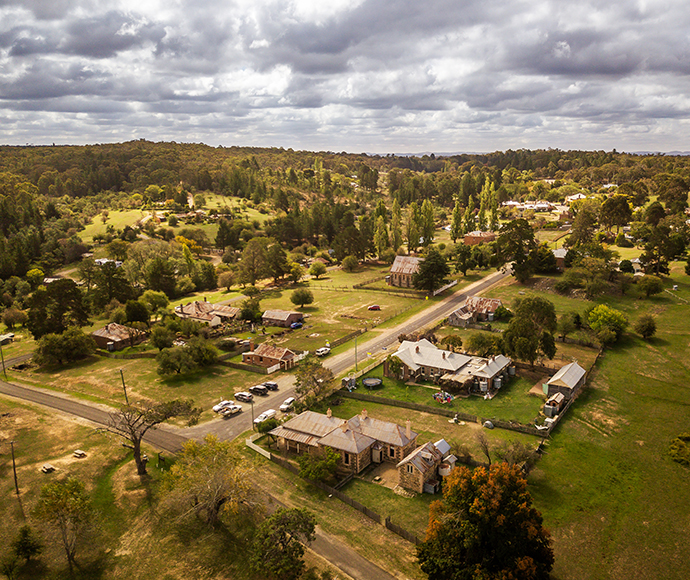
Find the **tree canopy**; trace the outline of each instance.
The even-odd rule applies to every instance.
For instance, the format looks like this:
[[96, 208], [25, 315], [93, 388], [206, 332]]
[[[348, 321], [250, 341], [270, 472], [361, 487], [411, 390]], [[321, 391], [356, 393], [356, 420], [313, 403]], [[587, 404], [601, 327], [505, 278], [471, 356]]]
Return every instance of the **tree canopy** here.
[[525, 480], [519, 467], [502, 463], [493, 465], [488, 469], [481, 467], [471, 470], [463, 466], [456, 468], [445, 481], [443, 500], [431, 504], [426, 540], [418, 548], [418, 558], [422, 569], [430, 580], [486, 580], [490, 579], [547, 580], [555, 561], [548, 532], [544, 529], [541, 515], [533, 506]]

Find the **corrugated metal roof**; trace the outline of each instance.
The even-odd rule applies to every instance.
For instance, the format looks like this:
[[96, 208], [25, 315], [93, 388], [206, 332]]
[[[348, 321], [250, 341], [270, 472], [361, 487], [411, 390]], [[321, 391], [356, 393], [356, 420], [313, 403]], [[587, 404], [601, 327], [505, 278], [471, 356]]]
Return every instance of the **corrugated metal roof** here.
[[397, 357], [411, 369], [416, 371], [421, 366], [431, 367], [451, 372], [458, 370], [471, 359], [467, 356], [438, 348], [426, 339], [422, 339], [416, 342], [403, 341], [398, 350], [393, 356]]
[[136, 338], [146, 334], [142, 331], [134, 328], [124, 326], [117, 323], [109, 323], [104, 327], [93, 332], [92, 335], [105, 338], [112, 341], [129, 340], [130, 336]]
[[396, 256], [389, 272], [397, 274], [413, 274], [418, 272], [420, 262], [423, 261], [423, 258], [408, 256]]
[[[406, 456], [402, 461], [397, 464], [398, 467], [408, 464], [414, 465], [421, 473], [425, 473], [435, 468], [443, 459], [443, 455], [436, 447], [433, 443], [429, 442], [418, 448]], [[430, 459], [423, 456], [426, 454], [431, 455]]]
[[297, 431], [318, 437], [322, 437], [346, 421], [340, 418], [332, 417], [311, 411], [305, 411], [283, 424], [282, 427], [295, 431]]
[[292, 311], [276, 310], [268, 310], [263, 313], [262, 318], [287, 321], [291, 315], [296, 314], [301, 318], [304, 316], [301, 313]]
[[465, 313], [477, 313], [486, 314], [493, 313], [502, 305], [502, 301], [500, 299], [488, 298], [477, 296], [466, 297], [465, 303], [459, 309], [454, 312], [454, 314], [461, 315]]
[[214, 316], [218, 316], [222, 318], [234, 318], [239, 312], [239, 308], [232, 307], [214, 304], [204, 301], [196, 301], [175, 307], [175, 313], [179, 316], [184, 318], [189, 317], [204, 320], [211, 320]]
[[444, 439], [440, 439], [440, 440], [434, 443], [434, 445], [444, 457], [450, 452], [451, 448], [450, 444]]
[[290, 359], [294, 358], [295, 354], [294, 352], [288, 349], [267, 343], [263, 343], [256, 348], [251, 354], [279, 360]]
[[366, 416], [364, 419], [361, 415], [357, 415], [348, 421], [350, 429], [360, 432], [378, 441], [388, 444], [403, 447], [407, 445], [417, 437], [417, 433], [413, 431], [410, 432], [411, 438], [407, 437], [405, 428], [395, 423], [380, 420]]
[[317, 447], [318, 445], [319, 437], [317, 437], [289, 429], [287, 429], [283, 426], [280, 426], [268, 432], [272, 435], [284, 438], [291, 441]]
[[319, 444], [341, 450], [349, 453], [358, 454], [366, 449], [376, 443], [376, 439], [368, 436], [360, 432], [355, 431], [349, 428], [345, 430], [338, 428], [319, 440]]
[[549, 385], [554, 385], [563, 386], [567, 388], [574, 389], [583, 376], [585, 376], [586, 372], [576, 361], [561, 368], [548, 382]]

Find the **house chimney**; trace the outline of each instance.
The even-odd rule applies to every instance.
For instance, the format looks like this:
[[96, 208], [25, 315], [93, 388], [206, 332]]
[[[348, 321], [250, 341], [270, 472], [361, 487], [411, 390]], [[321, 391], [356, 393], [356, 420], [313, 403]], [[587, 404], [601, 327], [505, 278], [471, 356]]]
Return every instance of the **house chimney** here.
[[327, 414], [326, 414], [328, 418], [331, 418], [332, 417], [332, 413], [331, 408], [328, 408], [327, 410]]
[[250, 338], [249, 343], [249, 350], [253, 352], [254, 350], [254, 339], [252, 338]]
[[421, 352], [420, 351], [419, 346], [416, 346], [415, 351], [417, 353]]
[[367, 413], [366, 409], [362, 409], [361, 414], [361, 419], [363, 420], [367, 419]]
[[445, 351], [442, 351], [442, 357], [445, 361], [446, 358], [446, 354]]
[[343, 422], [340, 426], [341, 429], [343, 433], [347, 432], [348, 428], [348, 423], [347, 421], [343, 421]]
[[406, 421], [406, 429], [405, 433], [408, 440], [411, 440], [411, 423], [409, 419], [407, 420]]

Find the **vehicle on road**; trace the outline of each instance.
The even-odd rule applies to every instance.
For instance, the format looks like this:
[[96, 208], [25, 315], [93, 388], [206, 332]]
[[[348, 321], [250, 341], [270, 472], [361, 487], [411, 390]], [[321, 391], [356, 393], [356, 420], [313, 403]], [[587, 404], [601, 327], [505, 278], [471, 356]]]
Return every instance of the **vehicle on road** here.
[[223, 410], [225, 407], [230, 406], [234, 404], [234, 401], [228, 400], [221, 400], [220, 402], [212, 407], [212, 410], [217, 413]]
[[381, 309], [380, 305], [372, 305], [368, 307], [369, 312], [370, 311], [380, 311]]
[[295, 322], [290, 325], [290, 328], [295, 329], [297, 329], [302, 328], [303, 324], [302, 322]]
[[275, 382], [271, 381], [267, 381], [261, 384], [269, 390], [273, 391], [277, 391], [278, 389], [278, 384]]
[[259, 424], [267, 420], [276, 416], [276, 410], [274, 409], [268, 409], [255, 418], [254, 421], [255, 424]]
[[251, 393], [245, 392], [240, 392], [235, 394], [235, 399], [239, 401], [245, 402], [249, 402], [253, 401], [253, 396]]
[[257, 385], [250, 387], [249, 390], [252, 394], [262, 396], [268, 396], [268, 389], [263, 385]]
[[289, 397], [280, 405], [279, 410], [282, 412], [289, 412], [293, 408], [295, 400], [297, 400], [293, 397]]
[[320, 347], [322, 348], [318, 348], [315, 352], [315, 355], [320, 357], [323, 356], [330, 354], [331, 350], [329, 347]]
[[220, 414], [226, 417], [232, 416], [241, 412], [242, 412], [242, 406], [240, 405], [230, 405], [223, 408], [220, 412]]

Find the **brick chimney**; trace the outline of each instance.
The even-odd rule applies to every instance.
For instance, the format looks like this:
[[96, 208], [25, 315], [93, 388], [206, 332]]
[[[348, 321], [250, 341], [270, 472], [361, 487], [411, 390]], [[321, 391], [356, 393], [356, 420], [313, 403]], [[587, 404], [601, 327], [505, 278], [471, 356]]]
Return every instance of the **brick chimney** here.
[[328, 408], [326, 414], [328, 418], [331, 418], [332, 417], [332, 413], [331, 408]]
[[367, 419], [367, 413], [366, 409], [362, 409], [361, 414], [361, 420], [363, 420]]
[[249, 350], [253, 352], [254, 350], [254, 339], [252, 338], [250, 338], [249, 343]]
[[446, 354], [445, 351], [442, 351], [442, 357], [445, 361], [446, 358]]
[[416, 346], [415, 351], [417, 353], [421, 352], [420, 351], [420, 350], [419, 346]]
[[406, 421], [406, 428], [405, 433], [408, 440], [410, 440], [412, 439], [411, 434], [411, 423], [409, 419], [407, 420]]
[[348, 425], [347, 421], [342, 421], [344, 422], [340, 425], [340, 428], [344, 434], [348, 429]]

